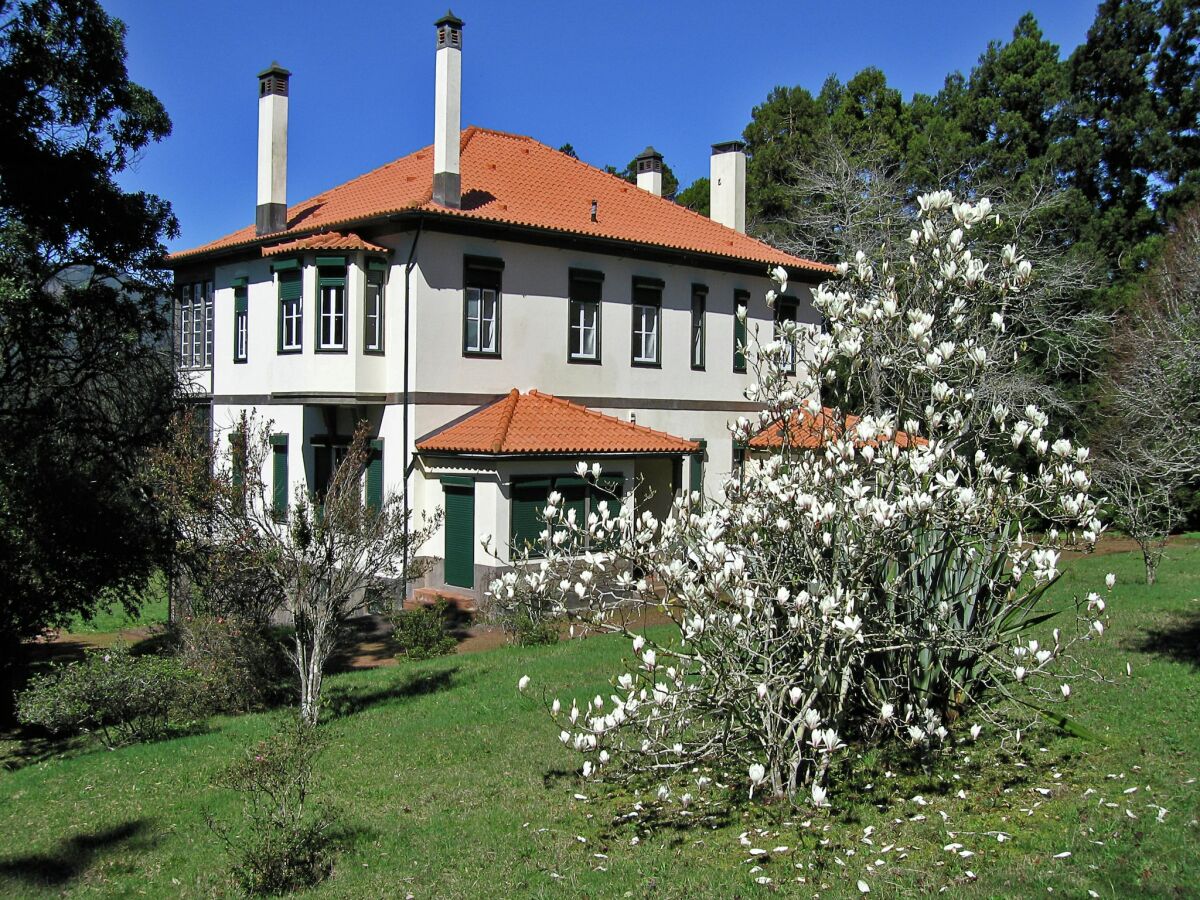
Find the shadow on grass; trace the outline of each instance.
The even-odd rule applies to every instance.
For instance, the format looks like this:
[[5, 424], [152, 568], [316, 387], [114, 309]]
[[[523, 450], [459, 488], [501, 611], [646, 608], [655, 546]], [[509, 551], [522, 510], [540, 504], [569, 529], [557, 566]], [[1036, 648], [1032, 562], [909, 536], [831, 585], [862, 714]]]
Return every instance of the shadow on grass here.
[[74, 755], [87, 749], [90, 744], [85, 736], [67, 736], [53, 735], [39, 728], [30, 728], [17, 726], [10, 730], [0, 731], [0, 771], [13, 771], [54, 758], [69, 755]]
[[81, 876], [100, 857], [118, 850], [152, 848], [158, 841], [144, 837], [150, 821], [143, 819], [137, 819], [97, 831], [81, 833], [62, 840], [54, 851], [0, 859], [0, 883], [16, 881], [38, 886], [64, 887]]
[[339, 719], [359, 713], [377, 705], [439, 692], [459, 685], [460, 679], [456, 677], [459, 670], [457, 666], [440, 671], [417, 673], [400, 673], [387, 684], [379, 687], [364, 688], [357, 684], [339, 684], [329, 687], [326, 692], [326, 703], [330, 719]]
[[1189, 665], [1193, 668], [1200, 670], [1200, 612], [1173, 612], [1165, 623], [1146, 627], [1141, 636], [1124, 642], [1124, 648]]

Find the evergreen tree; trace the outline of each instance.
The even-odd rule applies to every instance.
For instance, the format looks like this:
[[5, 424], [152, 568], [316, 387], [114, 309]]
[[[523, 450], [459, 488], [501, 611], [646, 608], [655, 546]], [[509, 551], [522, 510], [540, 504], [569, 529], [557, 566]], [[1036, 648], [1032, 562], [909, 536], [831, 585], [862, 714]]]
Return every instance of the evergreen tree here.
[[124, 26], [90, 0], [0, 0], [0, 311], [0, 708], [8, 698], [21, 642], [78, 614], [88, 615], [108, 591], [126, 600], [152, 573], [167, 542], [152, 495], [139, 477], [145, 451], [163, 439], [174, 404], [174, 372], [166, 347], [165, 274], [156, 266], [165, 251], [160, 240], [178, 230], [168, 203], [152, 195], [123, 192], [116, 179], [142, 149], [170, 133], [168, 116], [152, 93], [130, 81], [125, 67]]

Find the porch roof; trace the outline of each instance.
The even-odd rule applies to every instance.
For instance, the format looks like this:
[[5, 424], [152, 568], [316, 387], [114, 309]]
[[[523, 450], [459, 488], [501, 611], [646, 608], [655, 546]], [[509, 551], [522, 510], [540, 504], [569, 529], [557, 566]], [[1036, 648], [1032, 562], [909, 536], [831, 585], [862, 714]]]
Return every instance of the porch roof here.
[[498, 455], [635, 454], [664, 454], [679, 455], [697, 452], [700, 448], [698, 443], [616, 418], [572, 402], [533, 390], [523, 394], [514, 388], [508, 394], [417, 442], [417, 451]]

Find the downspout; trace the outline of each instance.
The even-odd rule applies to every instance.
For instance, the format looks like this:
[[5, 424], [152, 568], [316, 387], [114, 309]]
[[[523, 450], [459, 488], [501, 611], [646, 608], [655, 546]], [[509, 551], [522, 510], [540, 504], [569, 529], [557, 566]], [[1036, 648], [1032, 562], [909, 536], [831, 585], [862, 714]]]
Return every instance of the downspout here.
[[[410, 327], [411, 313], [410, 274], [415, 265], [417, 251], [423, 228], [423, 218], [418, 215], [418, 227], [411, 245], [404, 276], [403, 379], [402, 410], [403, 415], [402, 430], [402, 459], [404, 475], [404, 484], [402, 506], [404, 527], [408, 529], [410, 512], [409, 497], [409, 479], [412, 469], [409, 458], [410, 360]], [[407, 539], [404, 544], [402, 566], [402, 589], [407, 597], [410, 564], [409, 555], [409, 545]]]

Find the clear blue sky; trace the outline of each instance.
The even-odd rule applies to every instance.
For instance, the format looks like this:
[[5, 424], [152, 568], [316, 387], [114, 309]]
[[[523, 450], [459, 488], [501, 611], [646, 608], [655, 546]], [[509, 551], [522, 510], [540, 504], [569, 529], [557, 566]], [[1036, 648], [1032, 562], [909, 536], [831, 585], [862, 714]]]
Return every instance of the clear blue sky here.
[[[648, 143], [660, 150], [684, 186], [707, 174], [710, 143], [739, 137], [753, 109], [775, 85], [803, 85], [815, 93], [831, 72], [844, 80], [866, 66], [878, 66], [901, 93], [935, 92], [951, 70], [969, 71], [989, 41], [1007, 39], [1020, 15], [1030, 9], [1064, 56], [1081, 43], [1095, 14], [1096, 0], [870, 0], [716, 3], [665, 2], [459, 1], [452, 8], [464, 21], [463, 122], [532, 136], [554, 148], [570, 141], [583, 161], [622, 167]], [[126, 22], [130, 76], [160, 97], [175, 124], [171, 138], [147, 150], [124, 184], [159, 194], [172, 201], [183, 232], [171, 249], [192, 246], [254, 222], [257, 73], [275, 58], [291, 71], [288, 201], [296, 202], [433, 142], [434, 21], [445, 11], [445, 1], [393, 0], [382, 2], [107, 0], [106, 9]]]

